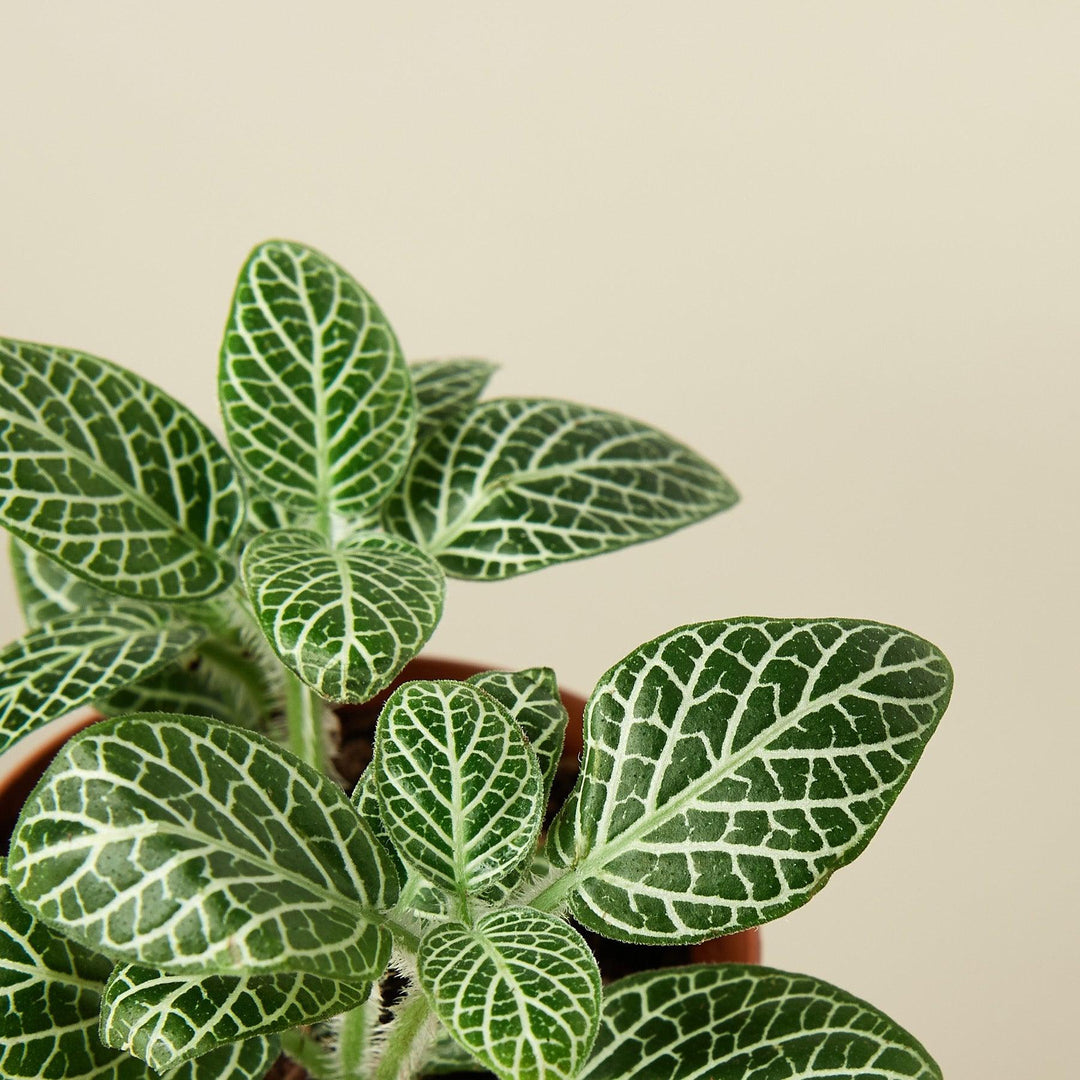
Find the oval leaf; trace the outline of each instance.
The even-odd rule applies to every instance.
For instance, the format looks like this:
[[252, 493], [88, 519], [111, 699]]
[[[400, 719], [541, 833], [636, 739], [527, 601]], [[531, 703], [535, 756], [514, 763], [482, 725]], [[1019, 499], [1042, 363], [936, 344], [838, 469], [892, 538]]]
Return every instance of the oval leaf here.
[[264, 633], [283, 662], [327, 701], [364, 702], [388, 685], [427, 640], [441, 617], [445, 590], [444, 576], [436, 562], [408, 542], [380, 534], [364, 534], [345, 548], [327, 549], [315, 533], [294, 530], [265, 533], [248, 545], [243, 558], [243, 577]]
[[473, 928], [450, 922], [432, 929], [422, 939], [418, 956], [418, 978], [435, 1011], [456, 1041], [470, 1054], [505, 1080], [571, 1080], [578, 1075], [596, 1036], [600, 1001], [600, 976], [596, 962], [583, 939], [561, 920], [529, 908], [506, 908], [486, 916]]
[[409, 365], [418, 408], [417, 445], [460, 411], [473, 405], [485, 388], [496, 369], [496, 364], [480, 359], [457, 358], [416, 362]]
[[626, 941], [693, 942], [757, 925], [801, 905], [866, 845], [911, 772], [948, 702], [952, 680], [948, 662], [933, 645], [896, 627], [849, 620], [781, 620], [747, 618], [685, 626], [636, 649], [602, 678], [585, 708], [585, 755], [577, 786], [552, 825], [548, 848], [554, 862], [572, 870], [536, 901], [542, 908], [569, 891], [573, 917], [595, 932]]
[[497, 580], [659, 537], [732, 506], [739, 496], [723, 475], [694, 452], [652, 428], [628, 418], [571, 403], [550, 400], [504, 399], [487, 402], [439, 429], [414, 455], [402, 485], [387, 504], [384, 518], [392, 530], [411, 539], [436, 557], [450, 576]]
[[19, 605], [28, 627], [33, 629], [60, 616], [94, 608], [112, 608], [116, 599], [115, 594], [109, 593], [76, 576], [45, 555], [12, 536], [9, 552]]
[[342, 268], [321, 253], [292, 242], [274, 240], [255, 248], [240, 274], [222, 348], [219, 389], [229, 443], [253, 484], [277, 503], [318, 516], [356, 517], [378, 504], [398, 480], [412, 447], [415, 427], [415, 403], [409, 375], [393, 332], [374, 300]]
[[519, 865], [535, 846], [542, 814], [541, 779], [535, 755], [503, 707], [483, 692], [462, 682], [407, 682], [390, 697], [379, 717], [373, 761], [373, 773], [383, 823], [400, 854], [429, 880], [463, 895], [475, 894]]
[[226, 454], [207, 429], [182, 406], [148, 382], [101, 359], [71, 350], [0, 339], [0, 520], [6, 528], [77, 575], [112, 593], [150, 600], [190, 600], [218, 593], [233, 580], [232, 566], [218, 551], [228, 546], [241, 524], [243, 506], [238, 478]]
[[[257, 1036], [250, 1039], [220, 1047], [199, 1058], [161, 1075], [160, 1080], [262, 1080], [280, 1053], [280, 1040], [276, 1037]], [[145, 1078], [145, 1064], [142, 1071]]]
[[393, 868], [338, 786], [263, 736], [205, 719], [157, 714], [122, 718], [97, 724], [68, 742], [26, 803], [12, 845], [9, 869], [14, 892], [36, 915], [73, 938], [112, 957], [184, 974], [303, 972], [346, 980], [365, 980], [381, 974], [390, 953], [390, 934], [375, 923], [397, 898], [397, 881]]
[[617, 981], [606, 988], [599, 1037], [582, 1080], [771, 1080], [814, 1080], [828, 1076], [832, 1080], [941, 1080], [940, 1070], [918, 1042], [881, 1012], [851, 995], [817, 979], [754, 966], [723, 964], [645, 972]]

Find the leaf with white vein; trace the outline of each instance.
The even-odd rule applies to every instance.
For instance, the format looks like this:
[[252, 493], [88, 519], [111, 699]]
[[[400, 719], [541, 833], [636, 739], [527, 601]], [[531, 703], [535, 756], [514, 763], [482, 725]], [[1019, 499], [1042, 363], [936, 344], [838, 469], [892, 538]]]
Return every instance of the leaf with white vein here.
[[247, 546], [242, 562], [244, 580], [264, 634], [282, 661], [327, 701], [364, 702], [388, 685], [427, 640], [441, 617], [446, 583], [437, 563], [406, 540], [374, 533], [359, 536], [345, 548], [326, 548], [317, 534], [297, 529], [264, 533]]
[[286, 974], [246, 976], [206, 976], [194, 979], [168, 974], [140, 965], [121, 965], [111, 974], [103, 995], [100, 1034], [104, 1044], [130, 1052], [160, 1073], [234, 1041], [314, 1022], [355, 1008], [366, 1001], [371, 985], [342, 982], [306, 974]]
[[390, 933], [377, 922], [397, 898], [397, 879], [392, 865], [336, 784], [263, 736], [205, 719], [157, 714], [122, 718], [97, 724], [69, 741], [26, 803], [11, 850], [9, 871], [16, 896], [38, 917], [78, 941], [109, 956], [187, 975], [304, 972], [352, 982], [380, 976], [390, 953]]
[[0, 522], [13, 533], [81, 577], [107, 591], [146, 600], [188, 601], [221, 592], [234, 578], [230, 561], [221, 555], [240, 527], [243, 507], [239, 482], [228, 456], [201, 422], [177, 402], [139, 377], [96, 357], [57, 347], [0, 339]]
[[877, 1009], [847, 993], [815, 978], [753, 966], [723, 964], [645, 972], [614, 982], [605, 991], [601, 1025], [595, 1048], [581, 1080], [816, 1080], [942, 1080], [939, 1068], [914, 1038]]
[[374, 301], [346, 271], [316, 250], [277, 239], [256, 247], [240, 273], [222, 348], [219, 389], [229, 443], [252, 483], [278, 504], [316, 516], [357, 517], [378, 504], [398, 481], [412, 447], [415, 428], [415, 403], [409, 373], [392, 330]]
[[579, 934], [557, 918], [528, 908], [506, 908], [487, 915], [472, 928], [459, 923], [445, 923], [424, 934], [418, 954], [418, 979], [437, 1014], [458, 1044], [504, 1080], [571, 1080], [579, 1074], [596, 1036], [600, 1003], [600, 975], [594, 957]]
[[40, 552], [12, 536], [9, 552], [19, 605], [28, 627], [33, 629], [60, 616], [94, 608], [112, 608], [117, 597], [80, 578]]
[[518, 866], [534, 848], [542, 815], [541, 778], [534, 753], [505, 709], [493, 698], [464, 682], [408, 682], [392, 694], [379, 717], [372, 767], [384, 825], [402, 857], [431, 881], [463, 896], [477, 893]]
[[417, 362], [409, 365], [418, 408], [417, 445], [461, 410], [472, 406], [480, 396], [496, 369], [496, 365], [488, 361], [468, 357]]
[[[280, 1041], [277, 1036], [258, 1036], [224, 1046], [161, 1075], [160, 1080], [262, 1080], [280, 1052]], [[146, 1077], [146, 1066], [141, 1064], [143, 1071], [140, 1075]]]
[[528, 399], [501, 399], [483, 403], [440, 428], [414, 455], [401, 486], [386, 504], [383, 517], [391, 530], [412, 540], [436, 557], [450, 576], [478, 579], [504, 578], [657, 538], [732, 506], [739, 496], [720, 472], [691, 450], [651, 427], [618, 415], [566, 402]]
[[680, 627], [640, 647], [602, 676], [587, 705], [584, 723], [585, 754], [577, 786], [552, 825], [547, 850], [554, 863], [570, 871], [536, 900], [544, 908], [569, 894], [570, 913], [585, 927], [612, 938], [644, 942], [693, 942], [760, 924], [801, 905], [865, 847], [913, 769], [948, 702], [952, 681], [949, 663], [932, 644], [896, 627], [851, 620], [742, 618]]
[[137, 681], [187, 652], [206, 636], [206, 630], [191, 624], [166, 622], [156, 609], [129, 601], [115, 604], [112, 610], [62, 615], [28, 633], [0, 651], [0, 751], [49, 721]]

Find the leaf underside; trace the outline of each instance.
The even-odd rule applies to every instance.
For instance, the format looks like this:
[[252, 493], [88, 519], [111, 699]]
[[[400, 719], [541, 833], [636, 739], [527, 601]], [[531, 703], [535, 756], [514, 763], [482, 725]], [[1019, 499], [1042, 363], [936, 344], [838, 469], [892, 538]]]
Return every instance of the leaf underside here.
[[455, 358], [415, 362], [409, 365], [418, 411], [416, 441], [418, 445], [444, 423], [451, 419], [459, 412], [472, 406], [483, 391], [496, 369], [496, 365], [484, 360], [468, 358]]

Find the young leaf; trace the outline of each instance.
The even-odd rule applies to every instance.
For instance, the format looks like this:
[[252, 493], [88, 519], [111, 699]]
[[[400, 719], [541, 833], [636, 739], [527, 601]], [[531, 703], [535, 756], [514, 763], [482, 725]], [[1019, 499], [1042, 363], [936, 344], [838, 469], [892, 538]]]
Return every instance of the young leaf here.
[[384, 825], [402, 856], [431, 881], [461, 895], [475, 894], [516, 867], [533, 850], [542, 815], [541, 779], [535, 755], [503, 707], [483, 692], [462, 682], [408, 682], [391, 695], [379, 717], [373, 761], [374, 779]]
[[624, 941], [691, 942], [757, 925], [802, 904], [864, 847], [898, 794], [945, 709], [951, 689], [951, 669], [935, 646], [896, 627], [850, 620], [789, 620], [746, 618], [681, 627], [638, 648], [601, 678], [585, 711], [585, 754], [577, 786], [552, 825], [547, 850], [554, 863], [572, 870], [535, 901], [541, 908], [570, 892], [570, 912], [586, 928]]
[[440, 428], [414, 455], [401, 487], [388, 502], [383, 516], [389, 528], [431, 552], [451, 576], [481, 579], [504, 578], [665, 535], [733, 505], [739, 496], [723, 475], [695, 453], [656, 430], [625, 417], [574, 404], [551, 400], [505, 399], [486, 402]]
[[92, 356], [50, 346], [0, 339], [0, 522], [12, 532], [77, 575], [107, 591], [146, 600], [190, 600], [218, 593], [232, 581], [232, 565], [218, 553], [230, 544], [242, 520], [242, 495], [232, 463], [207, 429], [182, 406], [143, 379]]
[[409, 374], [393, 332], [376, 303], [342, 268], [317, 251], [286, 241], [270, 241], [255, 248], [240, 274], [222, 348], [219, 389], [228, 438], [236, 456], [255, 486], [277, 503], [324, 520], [333, 516], [356, 517], [379, 504], [401, 475], [414, 440], [415, 404]]
[[424, 934], [418, 955], [418, 978], [436, 1013], [459, 1044], [503, 1080], [571, 1080], [578, 1075], [596, 1036], [600, 1003], [600, 975], [595, 960], [582, 938], [561, 920], [529, 908], [506, 908], [487, 915], [473, 928], [457, 923], [444, 923]]
[[[160, 1080], [262, 1080], [280, 1052], [280, 1040], [276, 1037], [257, 1036], [250, 1039], [220, 1047], [194, 1060], [190, 1061], [160, 1076]], [[140, 1063], [142, 1071], [139, 1075], [145, 1079], [147, 1067]]]
[[380, 534], [364, 534], [344, 548], [329, 549], [315, 533], [299, 530], [267, 532], [254, 540], [244, 552], [242, 570], [246, 586], [265, 635], [283, 662], [323, 697], [332, 701], [364, 702], [389, 684], [429, 638], [441, 615], [446, 583], [437, 563], [407, 541]]
[[380, 975], [390, 955], [390, 933], [376, 923], [398, 894], [395, 871], [338, 786], [263, 736], [202, 718], [160, 715], [124, 717], [95, 725], [67, 743], [25, 805], [12, 845], [9, 869], [14, 892], [35, 915], [75, 939], [111, 957], [188, 975], [302, 972], [348, 981], [363, 981]]
[[306, 974], [286, 974], [247, 976], [206, 976], [195, 979], [166, 974], [140, 965], [121, 965], [114, 970], [104, 990], [101, 1013], [100, 1038], [107, 1045], [134, 1054], [160, 1073], [234, 1041], [314, 1022], [355, 1008], [366, 1001], [371, 985], [346, 983]]
[[601, 1025], [594, 1052], [580, 1080], [774, 1080], [812, 1080], [827, 1077], [831, 1080], [941, 1080], [940, 1070], [919, 1043], [885, 1015], [859, 999], [817, 979], [754, 966], [722, 964], [643, 972], [612, 983], [605, 991]]
[[0, 751], [43, 724], [139, 679], [193, 648], [207, 633], [193, 624], [165, 622], [157, 610], [134, 602], [121, 602], [108, 611], [101, 610], [60, 616], [23, 636], [0, 651]]
[[473, 406], [498, 366], [485, 360], [460, 358], [417, 362], [409, 365], [418, 409], [418, 421], [416, 439], [418, 445], [444, 423], [453, 417], [461, 410]]

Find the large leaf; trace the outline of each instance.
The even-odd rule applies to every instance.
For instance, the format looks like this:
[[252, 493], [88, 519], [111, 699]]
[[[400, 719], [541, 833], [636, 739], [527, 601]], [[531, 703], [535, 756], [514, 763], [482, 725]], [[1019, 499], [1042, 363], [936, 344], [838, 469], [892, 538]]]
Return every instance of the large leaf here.
[[270, 241], [255, 248], [241, 272], [222, 348], [219, 390], [229, 442], [251, 481], [275, 502], [316, 517], [324, 526], [333, 516], [356, 518], [378, 504], [398, 480], [412, 447], [415, 427], [415, 403], [409, 375], [393, 332], [376, 303], [342, 268], [317, 251], [287, 241]]
[[367, 999], [371, 984], [346, 983], [306, 974], [286, 974], [246, 976], [205, 976], [196, 980], [167, 974], [139, 965], [121, 965], [112, 973], [103, 995], [100, 1035], [104, 1044], [130, 1052], [160, 1073], [229, 1043], [317, 1021], [356, 1008]]
[[952, 685], [949, 664], [933, 645], [898, 628], [849, 620], [783, 620], [744, 618], [678, 628], [637, 649], [601, 678], [585, 712], [585, 754], [577, 786], [553, 824], [547, 847], [554, 863], [571, 869], [535, 901], [546, 908], [569, 893], [570, 911], [582, 926], [627, 941], [691, 942], [760, 924], [802, 904], [865, 846], [904, 784], [946, 707]]
[[159, 612], [147, 606], [128, 601], [114, 605], [113, 610], [63, 615], [33, 630], [0, 651], [0, 751], [48, 721], [132, 683], [187, 652], [205, 636], [206, 631], [192, 624], [164, 622]]
[[243, 558], [243, 577], [265, 635], [283, 662], [323, 697], [332, 701], [363, 702], [388, 685], [403, 667], [419, 651], [437, 625], [443, 607], [445, 581], [439, 565], [413, 545], [395, 537], [372, 533], [359, 536], [345, 548], [328, 549], [315, 533], [298, 530], [267, 532], [248, 545]]
[[400, 854], [428, 879], [463, 896], [480, 891], [519, 865], [534, 848], [542, 815], [541, 779], [535, 755], [506, 711], [496, 700], [468, 684], [450, 681], [406, 683], [389, 698], [379, 718], [373, 762], [375, 785], [384, 824]]
[[[161, 1075], [160, 1080], [262, 1080], [280, 1052], [280, 1040], [275, 1036], [257, 1036], [253, 1038], [223, 1046]], [[146, 1077], [146, 1066], [140, 1063], [143, 1072], [138, 1075]]]
[[596, 1036], [600, 999], [600, 975], [595, 960], [583, 939], [561, 920], [528, 908], [508, 908], [490, 913], [473, 927], [447, 922], [427, 932], [418, 952], [418, 978], [437, 1015], [461, 1046], [504, 1080], [571, 1080], [578, 1075]]
[[479, 397], [496, 369], [496, 365], [488, 361], [468, 358], [455, 358], [417, 362], [409, 365], [418, 409], [418, 420], [416, 438], [418, 444], [461, 410], [472, 406]]
[[560, 401], [503, 398], [484, 403], [440, 428], [414, 455], [401, 487], [385, 506], [387, 526], [433, 553], [451, 576], [484, 579], [504, 578], [658, 537], [734, 505], [738, 494], [722, 474], [692, 451], [644, 424], [607, 412]]
[[188, 600], [218, 593], [233, 580], [232, 564], [218, 553], [231, 542], [242, 520], [242, 499], [238, 479], [230, 461], [208, 430], [182, 406], [146, 381], [107, 362], [76, 351], [0, 339], [0, 520], [7, 529], [83, 578], [108, 591], [147, 600]]
[[135, 716], [98, 723], [68, 742], [25, 805], [12, 846], [9, 868], [14, 892], [38, 917], [105, 955], [185, 975], [303, 972], [346, 980], [365, 980], [381, 974], [390, 953], [390, 933], [376, 923], [397, 897], [394, 869], [337, 785], [263, 736], [205, 719], [163, 715]]
[[941, 1072], [920, 1044], [884, 1014], [849, 994], [817, 979], [753, 966], [723, 964], [645, 972], [617, 981], [605, 989], [602, 1020], [595, 1050], [580, 1080], [820, 1080], [940, 1080]]

